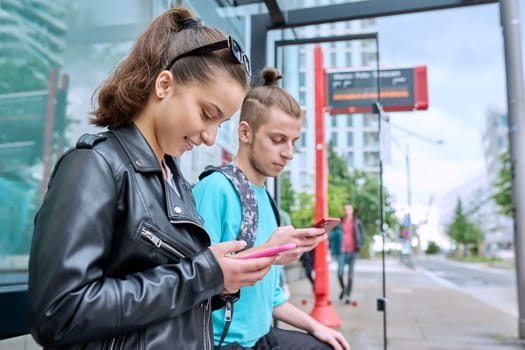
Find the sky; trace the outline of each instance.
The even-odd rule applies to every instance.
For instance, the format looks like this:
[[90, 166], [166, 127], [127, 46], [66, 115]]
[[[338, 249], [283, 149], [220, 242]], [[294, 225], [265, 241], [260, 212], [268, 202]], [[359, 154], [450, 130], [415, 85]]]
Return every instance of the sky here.
[[[391, 112], [391, 134], [395, 139], [391, 146], [392, 164], [384, 166], [384, 184], [388, 191], [405, 210], [407, 205], [407, 174], [405, 160], [409, 158], [413, 222], [424, 220], [428, 211], [431, 216], [439, 214], [438, 206], [448, 205], [454, 207], [455, 203], [443, 203], [443, 199], [454, 189], [486, 172], [482, 149], [481, 134], [484, 124], [484, 117], [489, 107], [506, 111], [506, 94], [503, 39], [499, 16], [499, 4], [491, 4], [379, 18], [378, 25], [380, 64], [384, 67], [411, 67], [419, 65], [427, 65], [429, 107], [427, 111]], [[522, 50], [525, 46], [523, 42], [524, 34], [525, 3], [520, 2]], [[406, 129], [428, 140], [408, 135], [402, 129]], [[439, 140], [443, 141], [442, 145], [435, 144]], [[431, 201], [433, 210], [428, 210]]]

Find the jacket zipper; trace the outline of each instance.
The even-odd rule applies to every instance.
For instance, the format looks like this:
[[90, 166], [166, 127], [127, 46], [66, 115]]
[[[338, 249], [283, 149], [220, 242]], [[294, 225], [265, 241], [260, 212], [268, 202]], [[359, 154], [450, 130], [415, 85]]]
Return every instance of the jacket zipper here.
[[112, 338], [110, 343], [109, 345], [109, 349], [107, 350], [113, 350], [115, 348], [116, 338]]
[[141, 232], [141, 236], [145, 238], [154, 244], [157, 248], [162, 249], [180, 258], [185, 258], [184, 254], [174, 247], [168, 243], [163, 240], [159, 237], [150, 231], [144, 228], [142, 228]]
[[232, 314], [232, 303], [229, 301], [227, 301], [225, 305], [225, 314], [224, 318], [225, 322], [231, 322]]
[[[154, 244], [157, 248], [165, 250], [172, 254], [181, 258], [186, 257], [180, 251], [168, 243], [163, 240], [152, 232], [142, 227], [141, 236], [145, 238]], [[204, 344], [205, 346], [205, 350], [212, 350], [212, 344], [210, 338], [209, 329], [209, 325], [211, 317], [211, 313], [208, 310], [210, 306], [210, 300], [208, 300], [205, 306], [204, 312], [205, 314], [203, 318], [203, 325], [204, 339], [207, 339]], [[181, 221], [170, 220], [171, 223], [181, 223]], [[189, 221], [184, 221], [188, 223], [196, 224], [196, 223]], [[202, 228], [202, 226], [198, 225], [197, 226]]]

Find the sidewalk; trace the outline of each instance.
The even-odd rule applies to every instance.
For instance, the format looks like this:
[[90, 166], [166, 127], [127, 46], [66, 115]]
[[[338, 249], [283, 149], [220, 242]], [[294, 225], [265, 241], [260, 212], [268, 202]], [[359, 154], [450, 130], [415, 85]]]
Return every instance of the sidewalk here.
[[[452, 288], [433, 278], [420, 268], [410, 269], [401, 264], [397, 259], [386, 258], [386, 282], [387, 350], [468, 350], [525, 349], [525, 342], [520, 342], [517, 338], [518, 321], [516, 316], [488, 304], [456, 288]], [[353, 350], [375, 350], [385, 349], [383, 338], [383, 312], [377, 311], [377, 299], [382, 297], [382, 259], [361, 260], [356, 261], [355, 280], [351, 299], [358, 303], [355, 307], [341, 303], [338, 299], [339, 288], [336, 279], [335, 272], [331, 271], [330, 289], [333, 306], [342, 322], [340, 329], [349, 340]], [[314, 298], [309, 281], [304, 278], [290, 282], [291, 302], [309, 314], [314, 306]]]

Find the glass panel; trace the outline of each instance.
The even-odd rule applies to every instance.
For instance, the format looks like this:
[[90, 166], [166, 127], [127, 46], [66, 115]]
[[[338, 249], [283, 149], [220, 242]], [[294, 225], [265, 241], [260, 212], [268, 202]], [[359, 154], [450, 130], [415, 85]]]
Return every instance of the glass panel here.
[[331, 126], [335, 128], [336, 126], [337, 128], [337, 120], [338, 120], [336, 115], [332, 115], [330, 118], [331, 122]]
[[364, 135], [364, 146], [367, 147], [377, 147], [379, 142], [378, 133], [376, 132], [365, 132]]
[[348, 114], [347, 116], [346, 114], [347, 123], [346, 121], [346, 126], [348, 127], [352, 127], [353, 125], [353, 116], [352, 114]]
[[347, 135], [347, 145], [345, 146], [349, 147], [353, 147], [353, 134], [352, 132], [348, 132]]
[[[87, 132], [101, 131], [89, 124], [89, 114], [92, 110], [92, 94], [127, 53], [136, 38], [152, 20], [169, 6], [172, 1], [162, 0], [145, 1], [141, 0], [76, 0], [34, 1], [11, 0], [0, 2], [1, 23], [0, 27], [0, 222], [3, 232], [0, 236], [0, 285], [24, 282], [33, 228], [33, 220], [46, 189], [48, 179], [58, 157], [68, 148], [74, 145], [79, 136]], [[249, 36], [249, 31], [245, 31], [245, 17], [241, 14], [216, 16], [214, 0], [196, 2], [192, 10], [205, 24], [215, 25], [242, 42]]]
[[[354, 0], [353, 1], [345, 0], [278, 0], [279, 7], [284, 11], [286, 10], [290, 10], [304, 8], [309, 8], [319, 6], [325, 6], [329, 5], [346, 3], [351, 2], [358, 2]], [[367, 1], [365, 0], [357, 0], [360, 1]]]
[[331, 136], [329, 140], [326, 140], [331, 143], [334, 147], [337, 147], [338, 145], [338, 134], [337, 132], [333, 132], [332, 131]]
[[348, 152], [346, 156], [346, 160], [347, 166], [348, 167], [350, 168], [354, 166], [354, 153], [352, 152]]
[[0, 87], [0, 221], [4, 233], [0, 237], [0, 271], [4, 272], [0, 284], [19, 283], [19, 276], [10, 272], [22, 271], [26, 269], [33, 226], [33, 219], [45, 192], [48, 179], [55, 162], [65, 149], [71, 146], [79, 135], [95, 128], [87, 126], [91, 94], [116, 62], [125, 54], [136, 35], [151, 19], [151, 6], [140, 1], [75, 1], [58, 0], [53, 2], [45, 1], [5, 1], [0, 3], [3, 19], [0, 29], [0, 73], [2, 80]]

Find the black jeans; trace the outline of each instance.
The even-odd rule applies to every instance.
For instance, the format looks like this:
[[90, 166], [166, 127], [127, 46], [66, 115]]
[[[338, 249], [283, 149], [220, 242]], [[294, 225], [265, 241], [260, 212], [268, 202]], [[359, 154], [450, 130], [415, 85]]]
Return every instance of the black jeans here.
[[301, 332], [281, 329], [277, 328], [272, 328], [269, 333], [259, 339], [255, 345], [249, 348], [243, 347], [236, 343], [220, 347], [215, 347], [215, 350], [296, 350], [332, 350], [331, 346], [316, 339], [316, 338], [309, 334]]

